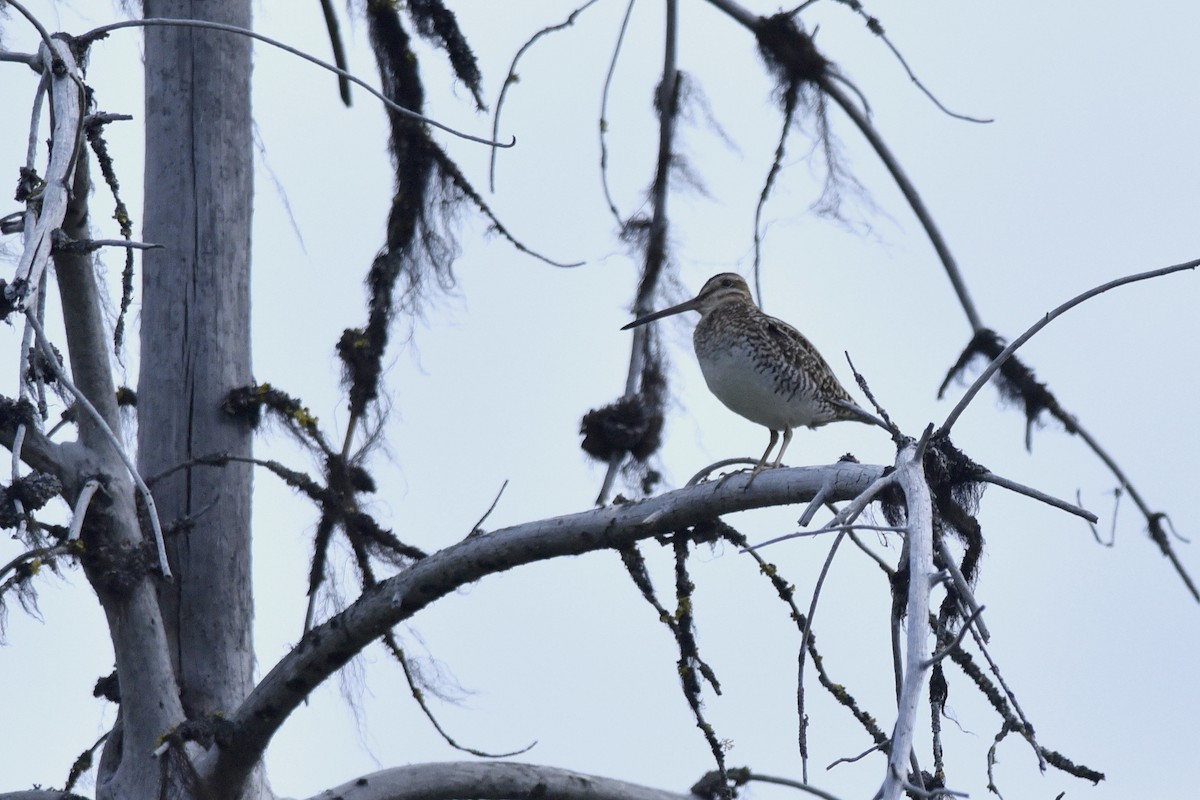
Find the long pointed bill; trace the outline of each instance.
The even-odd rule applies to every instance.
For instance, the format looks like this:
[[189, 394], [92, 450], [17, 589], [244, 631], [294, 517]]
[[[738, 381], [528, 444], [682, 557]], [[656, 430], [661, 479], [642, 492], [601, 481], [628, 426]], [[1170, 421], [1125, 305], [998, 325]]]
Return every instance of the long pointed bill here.
[[623, 326], [621, 330], [628, 330], [662, 318], [684, 312], [698, 309], [699, 305], [698, 298], [694, 298], [678, 305], [652, 313], [637, 319], [627, 325]]

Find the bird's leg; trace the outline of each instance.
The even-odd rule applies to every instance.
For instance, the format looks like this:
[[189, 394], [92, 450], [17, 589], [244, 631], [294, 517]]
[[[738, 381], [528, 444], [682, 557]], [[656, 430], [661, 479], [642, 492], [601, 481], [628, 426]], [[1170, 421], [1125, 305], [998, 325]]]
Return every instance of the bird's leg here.
[[[770, 437], [769, 443], [767, 448], [754, 470], [756, 472], [762, 469], [766, 466], [769, 455], [777, 443], [779, 435], [774, 429], [769, 429]], [[787, 441], [785, 437], [785, 446]]]
[[782, 444], [779, 452], [772, 466], [778, 468], [781, 464], [784, 453], [789, 445], [793, 435], [793, 428], [784, 428]]
[[[750, 478], [746, 485], [745, 489], [748, 490], [752, 485], [754, 480], [761, 471], [767, 467], [767, 461], [773, 448], [778, 440], [779, 436], [778, 431], [769, 428], [770, 440], [767, 448], [759, 462], [751, 471]], [[787, 436], [791, 431], [785, 431], [785, 445], [786, 447]]]

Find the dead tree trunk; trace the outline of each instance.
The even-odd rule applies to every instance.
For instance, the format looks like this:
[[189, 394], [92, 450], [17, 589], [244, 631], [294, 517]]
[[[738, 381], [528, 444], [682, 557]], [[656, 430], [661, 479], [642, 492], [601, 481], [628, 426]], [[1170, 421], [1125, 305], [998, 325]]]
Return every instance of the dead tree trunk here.
[[[145, 30], [146, 140], [144, 238], [165, 248], [147, 253], [143, 262], [139, 399], [139, 468], [148, 476], [203, 456], [217, 453], [250, 456], [251, 430], [222, 412], [222, 401], [230, 390], [250, 383], [249, 281], [253, 169], [250, 98], [251, 40], [222, 31], [156, 26]], [[167, 542], [174, 579], [160, 588], [160, 601], [184, 710], [189, 719], [232, 712], [252, 687], [251, 476], [249, 465], [233, 464], [222, 467], [198, 466], [180, 470], [158, 482], [153, 489], [164, 524], [185, 523]], [[144, 0], [145, 17], [202, 19], [250, 28], [250, 0]]]

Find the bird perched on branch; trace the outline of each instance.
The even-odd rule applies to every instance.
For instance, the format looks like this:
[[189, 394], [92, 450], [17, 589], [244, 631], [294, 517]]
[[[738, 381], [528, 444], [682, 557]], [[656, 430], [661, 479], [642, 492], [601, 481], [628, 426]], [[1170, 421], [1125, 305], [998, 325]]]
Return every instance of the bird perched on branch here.
[[693, 335], [695, 353], [708, 387], [725, 406], [751, 421], [769, 429], [770, 441], [755, 470], [763, 469], [782, 432], [782, 444], [771, 466], [778, 468], [796, 427], [805, 426], [812, 428], [838, 421], [859, 421], [887, 427], [873, 415], [857, 406], [814, 346], [796, 328], [759, 310], [744, 279], [733, 273], [721, 273], [709, 279], [694, 299], [638, 318], [621, 329], [625, 330], [676, 314], [696, 310], [701, 316]]

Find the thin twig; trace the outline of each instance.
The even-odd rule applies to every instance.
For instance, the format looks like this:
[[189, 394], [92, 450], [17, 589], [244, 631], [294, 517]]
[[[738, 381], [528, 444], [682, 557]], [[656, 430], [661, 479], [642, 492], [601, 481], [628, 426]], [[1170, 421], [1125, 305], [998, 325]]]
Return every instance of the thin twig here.
[[[831, 519], [821, 530], [835, 526], [846, 525], [854, 519], [872, 502], [876, 495], [889, 485], [894, 482], [894, 472], [881, 477], [875, 481], [866, 489], [857, 496]], [[803, 536], [810, 535], [807, 531], [787, 534], [755, 545], [747, 549], [756, 550], [783, 541]]]
[[431, 709], [420, 685], [420, 673], [413, 669], [406, 654], [392, 632], [383, 636], [384, 644], [401, 666], [412, 696], [435, 730], [450, 747], [483, 758], [511, 758], [529, 751], [537, 744], [536, 740], [522, 748], [510, 752], [496, 753], [489, 752], [463, 745], [456, 741], [442, 725]]
[[[344, 46], [337, 17], [333, 7], [332, 0], [320, 0], [322, 11], [329, 37], [335, 64], [338, 68], [346, 69], [347, 63]], [[338, 75], [339, 94], [346, 108], [351, 106], [350, 84], [345, 77]]]
[[769, 776], [751, 772], [747, 778], [748, 781], [755, 781], [785, 786], [803, 791], [825, 800], [839, 800], [836, 796], [815, 787], [807, 783], [795, 781], [791, 779], [781, 777]]
[[735, 457], [720, 460], [703, 468], [694, 475], [686, 482], [685, 486], [692, 486], [698, 484], [702, 479], [713, 471], [737, 464], [757, 465], [759, 459], [744, 457]]
[[876, 562], [879, 567], [890, 577], [895, 574], [895, 569], [878, 554], [868, 547], [852, 530], [847, 533], [852, 542], [863, 552], [869, 557]]
[[707, 0], [711, 4], [724, 12], [752, 31], [757, 29], [757, 23], [762, 18], [754, 14], [731, 0]]
[[834, 767], [844, 763], [854, 763], [877, 751], [881, 750], [885, 744], [877, 744], [855, 756], [839, 758], [827, 765], [826, 770], [830, 770]]
[[[816, 581], [806, 617], [800, 645], [798, 660], [798, 694], [803, 706], [803, 680], [806, 661], [805, 657], [811, 633], [812, 622], [819, 596], [833, 559], [845, 535], [844, 533], [838, 533], [831, 547]], [[802, 753], [802, 774], [804, 782], [808, 783], [808, 762], [807, 753]], [[801, 725], [805, 724], [804, 708], [800, 708], [799, 713]]]
[[39, 344], [58, 382], [75, 397], [78, 405], [93, 419], [98, 429], [110, 443], [118, 456], [124, 464], [144, 501], [153, 532], [158, 553], [160, 569], [164, 578], [172, 578], [167, 558], [161, 525], [153, 497], [129, 456], [125, 451], [119, 439], [90, 400], [74, 385], [59, 366], [53, 349], [44, 331], [34, 315], [26, 313], [26, 318], [33, 327]]
[[54, 246], [54, 252], [89, 253], [93, 252], [103, 247], [114, 247], [141, 250], [163, 249], [164, 245], [130, 240], [118, 239], [67, 240], [65, 236], [55, 237]]
[[[883, 532], [904, 532], [908, 529], [903, 526], [897, 526], [866, 524], [850, 524], [824, 527], [810, 531], [798, 531], [789, 535], [789, 538], [812, 538], [828, 532], [841, 532], [848, 533], [858, 530], [865, 530]], [[776, 539], [751, 547], [748, 551], [780, 540]]]
[[[1113, 547], [1115, 543], [1116, 529], [1116, 525], [1122, 491], [1122, 487], [1116, 487], [1113, 491], [1114, 498], [1113, 509], [1110, 519], [1111, 520], [1109, 541], [1106, 542], [1101, 538], [1096, 524], [1092, 522], [1088, 522], [1089, 528], [1096, 542], [1105, 547]], [[1077, 489], [1077, 503], [1081, 503], [1081, 498], [1080, 493]]]
[[973, 611], [970, 617], [965, 620], [962, 626], [952, 641], [948, 643], [940, 650], [936, 652], [927, 660], [923, 664], [924, 668], [932, 667], [941, 661], [951, 653], [951, 651], [960, 646], [961, 642], [968, 632], [968, 628], [973, 624], [980, 621], [980, 616], [985, 606], [980, 606]]
[[988, 664], [989, 668], [1002, 690], [1020, 724], [1019, 731], [1023, 733], [1023, 737], [1033, 749], [1038, 760], [1040, 769], [1045, 772], [1046, 764], [1041, 748], [1037, 743], [1034, 737], [1034, 726], [1030, 722], [1016, 698], [1015, 694], [1001, 675], [998, 665], [992, 657], [986, 643], [981, 639], [973, 627], [966, 626], [980, 652]]
[[1188, 269], [1194, 269], [1200, 265], [1200, 258], [1184, 263], [1127, 276], [1113, 280], [1082, 293], [1062, 304], [1039, 320], [1007, 346], [979, 375], [947, 417], [937, 433], [939, 437], [948, 435], [950, 430], [972, 400], [1014, 352], [1043, 328], [1060, 315], [1091, 298], [1115, 288], [1128, 284], [1158, 277]]
[[783, 159], [785, 155], [788, 132], [792, 126], [799, 99], [800, 87], [797, 81], [786, 87], [785, 106], [782, 124], [772, 163], [760, 192], [755, 208], [753, 246], [754, 251], [753, 270], [756, 298], [758, 305], [763, 308], [761, 277], [762, 214], [775, 182], [782, 169]]
[[481, 532], [481, 526], [496, 508], [500, 499], [508, 485], [509, 480], [505, 479], [492, 502], [488, 508], [471, 529], [470, 535], [474, 535]]
[[[543, 28], [534, 34], [520, 47], [514, 56], [502, 85], [496, 104], [493, 117], [492, 138], [497, 139], [501, 111], [510, 86], [514, 85], [518, 80], [516, 69], [518, 62], [537, 40], [549, 34], [573, 26], [578, 16], [599, 0], [588, 0], [583, 5], [575, 9], [563, 22]], [[495, 192], [496, 149], [492, 148], [491, 152], [489, 170], [489, 190]]]
[[990, 642], [990, 634], [980, 615], [982, 609], [956, 561], [952, 557], [944, 537], [939, 537], [936, 544], [939, 555], [944, 563], [955, 589], [957, 596], [970, 613], [971, 619], [975, 620], [978, 626], [978, 632], [984, 642]]
[[[23, 564], [55, 558], [61, 555], [67, 555], [72, 553], [74, 546], [64, 543], [36, 548], [23, 552], [12, 559], [2, 567], [0, 567], [0, 580], [9, 572], [14, 572]], [[15, 578], [0, 584], [0, 593], [8, 589], [19, 578]]]
[[608, 182], [608, 150], [607, 143], [608, 123], [607, 114], [608, 100], [617, 62], [621, 51], [634, 5], [637, 0], [629, 0], [618, 34], [602, 90], [599, 126], [600, 168], [602, 190], [611, 212], [620, 228], [625, 228], [626, 221], [615, 205]]
[[26, 18], [37, 31], [43, 42], [50, 52], [52, 59], [57, 60], [58, 57], [54, 49], [52, 39], [49, 32], [36, 17], [29, 11], [17, 0], [5, 0], [5, 4], [9, 5], [17, 10], [19, 14]]
[[351, 73], [321, 60], [299, 49], [254, 31], [229, 24], [200, 20], [151, 18], [147, 19], [130, 20], [107, 24], [94, 29], [76, 38], [88, 42], [115, 30], [132, 27], [169, 26], [204, 28], [242, 35], [261, 41], [319, 66], [360, 86], [382, 102], [391, 110], [403, 116], [419, 121], [463, 139], [495, 147], [508, 148], [515, 146], [516, 138], [506, 144], [462, 132], [395, 103], [371, 86]]
[[1102, 460], [1119, 481], [1120, 485], [1129, 495], [1144, 515], [1151, 530], [1152, 537], [1163, 553], [1170, 561], [1189, 591], [1196, 600], [1200, 602], [1200, 591], [1167, 540], [1153, 537], [1154, 527], [1157, 521], [1166, 518], [1165, 513], [1152, 511], [1141, 495], [1131, 483], [1112, 457], [1104, 450], [1085, 428], [1079, 425], [1077, 421], [1073, 421], [1074, 430]]
[[1002, 477], [990, 472], [986, 472], [979, 478], [984, 481], [1032, 498], [1085, 519], [1090, 523], [1096, 523], [1098, 519], [1097, 515], [1077, 505], [1073, 505], [1065, 501], [1042, 492], [1036, 489]]
[[885, 43], [888, 48], [899, 62], [912, 82], [916, 85], [918, 89], [944, 113], [952, 117], [965, 121], [984, 124], [990, 123], [995, 120], [988, 118], [978, 118], [952, 111], [945, 106], [923, 83], [916, 75], [896, 46], [891, 42], [878, 19], [868, 13], [857, 0], [850, 2], [846, 0], [839, 0], [842, 4], [847, 6], [863, 18], [869, 30]]

